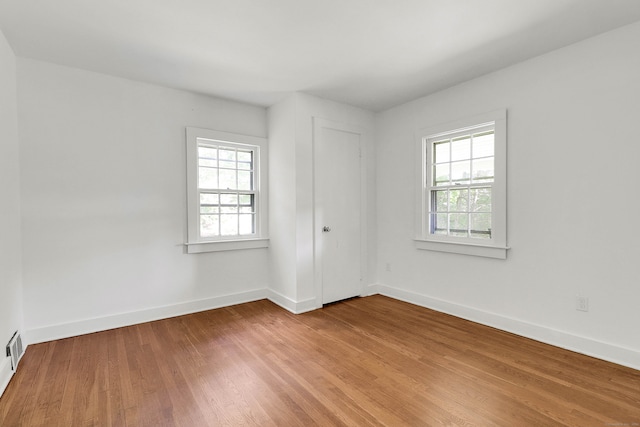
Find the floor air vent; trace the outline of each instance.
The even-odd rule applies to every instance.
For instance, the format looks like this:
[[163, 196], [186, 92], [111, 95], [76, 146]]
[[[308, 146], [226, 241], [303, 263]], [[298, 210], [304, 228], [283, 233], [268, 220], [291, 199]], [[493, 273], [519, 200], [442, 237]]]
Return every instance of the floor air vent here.
[[12, 370], [16, 371], [18, 363], [24, 353], [24, 351], [21, 337], [17, 331], [16, 331], [6, 347], [6, 356], [11, 358]]

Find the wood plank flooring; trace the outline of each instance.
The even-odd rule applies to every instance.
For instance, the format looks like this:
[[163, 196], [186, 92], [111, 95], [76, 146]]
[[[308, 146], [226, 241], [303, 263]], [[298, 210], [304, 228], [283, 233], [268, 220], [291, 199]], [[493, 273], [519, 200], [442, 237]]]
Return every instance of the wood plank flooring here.
[[265, 300], [98, 333], [29, 346], [19, 368], [0, 401], [0, 426], [13, 426], [314, 426], [640, 426], [640, 372], [529, 340], [511, 334], [381, 296], [347, 300], [304, 315], [293, 315]]

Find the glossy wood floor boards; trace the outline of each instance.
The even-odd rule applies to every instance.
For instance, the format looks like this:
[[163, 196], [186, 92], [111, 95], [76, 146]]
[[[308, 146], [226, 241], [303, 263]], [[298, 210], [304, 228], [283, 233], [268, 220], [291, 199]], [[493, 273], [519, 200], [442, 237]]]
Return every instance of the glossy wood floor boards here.
[[217, 426], [221, 425], [292, 426], [405, 426], [575, 426], [640, 425], [640, 372], [550, 346], [382, 296], [347, 300], [304, 315], [293, 315], [266, 300], [67, 339], [29, 346], [16, 375], [0, 400], [0, 426]]

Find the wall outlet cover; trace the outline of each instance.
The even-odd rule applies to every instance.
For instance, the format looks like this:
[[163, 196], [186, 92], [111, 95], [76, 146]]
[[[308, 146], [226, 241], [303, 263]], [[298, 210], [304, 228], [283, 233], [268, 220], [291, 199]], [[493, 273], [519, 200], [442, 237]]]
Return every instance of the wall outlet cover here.
[[576, 299], [576, 310], [581, 311], [588, 312], [589, 308], [589, 302], [588, 297], [581, 296], [577, 296]]

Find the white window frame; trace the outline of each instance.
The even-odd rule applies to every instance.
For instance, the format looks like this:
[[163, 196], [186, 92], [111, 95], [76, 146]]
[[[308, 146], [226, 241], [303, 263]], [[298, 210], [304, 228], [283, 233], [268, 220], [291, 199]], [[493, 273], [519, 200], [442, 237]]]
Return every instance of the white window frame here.
[[[248, 249], [264, 248], [268, 247], [268, 197], [267, 140], [266, 138], [192, 127], [186, 127], [187, 194], [187, 253], [196, 253]], [[236, 148], [251, 149], [254, 154], [254, 180], [255, 194], [254, 198], [255, 210], [255, 233], [249, 236], [200, 237], [200, 201], [198, 181], [198, 147], [201, 141], [221, 146]]]
[[[506, 188], [507, 184], [507, 110], [499, 110], [447, 123], [423, 128], [416, 132], [416, 228], [415, 247], [420, 249], [495, 258], [506, 259], [507, 251], [507, 226], [506, 222], [507, 208]], [[493, 125], [494, 131], [494, 164], [495, 172], [492, 187], [492, 226], [490, 239], [483, 239], [430, 234], [429, 213], [431, 193], [429, 184], [431, 169], [431, 152], [433, 139], [462, 132], [488, 125]]]

